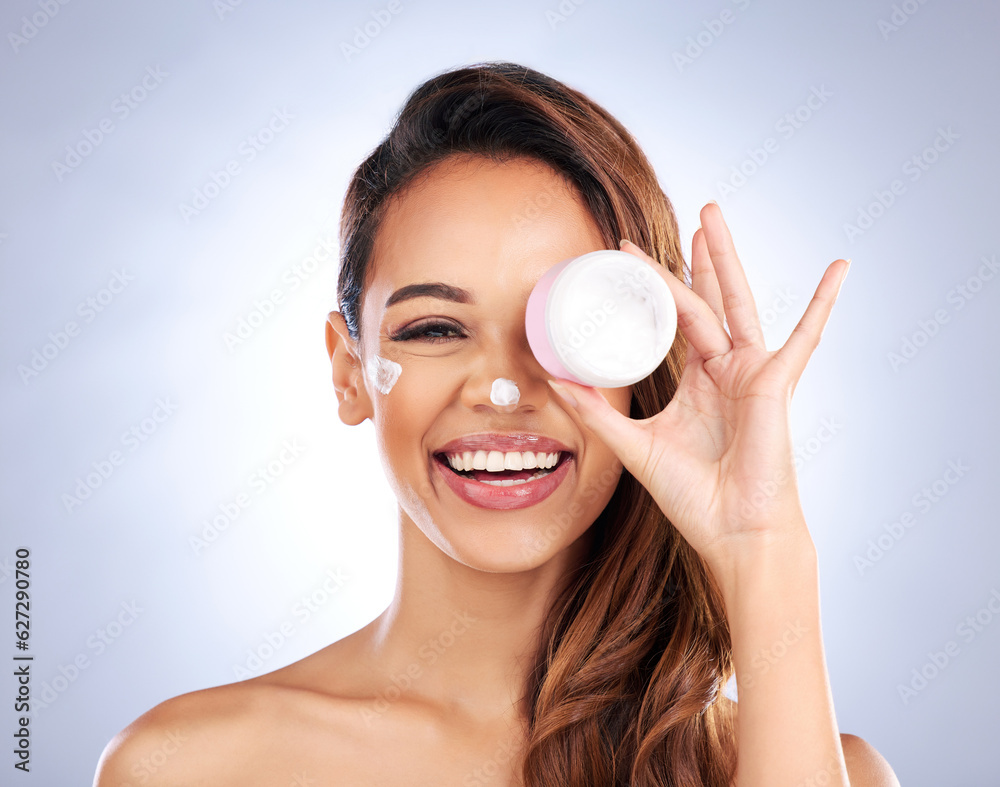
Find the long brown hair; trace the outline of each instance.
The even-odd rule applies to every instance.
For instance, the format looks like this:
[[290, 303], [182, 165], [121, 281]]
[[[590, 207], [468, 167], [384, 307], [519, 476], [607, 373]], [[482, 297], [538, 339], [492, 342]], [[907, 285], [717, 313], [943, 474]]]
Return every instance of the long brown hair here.
[[[591, 555], [569, 577], [547, 616], [535, 666], [523, 696], [529, 724], [522, 778], [528, 787], [591, 787], [730, 786], [736, 767], [735, 725], [729, 704], [715, 701], [733, 670], [730, 633], [721, 597], [706, 566], [631, 474], [624, 470], [608, 504], [592, 526]], [[345, 196], [340, 227], [341, 258], [337, 300], [352, 338], [359, 338], [361, 305], [374, 242], [386, 205], [430, 166], [454, 154], [467, 153], [502, 161], [524, 156], [546, 163], [577, 186], [610, 249], [626, 236], [679, 277], [686, 272], [674, 211], [643, 152], [620, 122], [580, 92], [526, 66], [496, 61], [448, 71], [431, 78], [411, 92], [388, 135], [356, 169]], [[662, 411], [677, 389], [687, 346], [679, 336], [666, 360], [651, 376], [634, 385], [630, 417], [642, 419]]]

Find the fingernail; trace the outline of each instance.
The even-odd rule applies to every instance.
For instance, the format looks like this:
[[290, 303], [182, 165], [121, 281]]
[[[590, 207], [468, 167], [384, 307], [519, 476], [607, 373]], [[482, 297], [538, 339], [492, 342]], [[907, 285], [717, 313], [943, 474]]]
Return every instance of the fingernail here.
[[574, 407], [578, 407], [578, 402], [574, 396], [569, 391], [566, 387], [558, 383], [553, 380], [549, 380], [548, 383], [556, 392], [561, 397]]
[[631, 241], [625, 238], [622, 238], [619, 243], [619, 247], [621, 248], [627, 243], [631, 243]]

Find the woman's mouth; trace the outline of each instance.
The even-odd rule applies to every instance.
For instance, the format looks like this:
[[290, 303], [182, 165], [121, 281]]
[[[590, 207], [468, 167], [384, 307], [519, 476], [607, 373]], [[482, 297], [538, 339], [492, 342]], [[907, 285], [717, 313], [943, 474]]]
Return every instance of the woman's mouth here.
[[521, 508], [533, 505], [548, 497], [567, 476], [573, 455], [566, 451], [543, 452], [523, 451], [476, 450], [472, 451], [440, 453], [434, 455], [434, 463], [446, 484], [463, 500], [479, 507], [505, 510]]
[[507, 486], [529, 482], [550, 474], [563, 459], [568, 456], [567, 452], [508, 452], [479, 450], [437, 455], [446, 462], [456, 474], [483, 483], [499, 486]]

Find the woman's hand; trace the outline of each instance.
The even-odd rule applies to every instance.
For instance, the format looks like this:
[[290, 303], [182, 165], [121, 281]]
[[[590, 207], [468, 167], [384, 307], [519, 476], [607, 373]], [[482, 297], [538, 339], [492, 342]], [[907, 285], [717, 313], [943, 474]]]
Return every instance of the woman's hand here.
[[613, 450], [629, 472], [639, 480], [688, 542], [711, 564], [724, 564], [743, 550], [771, 544], [788, 537], [809, 538], [797, 491], [789, 423], [790, 396], [821, 336], [850, 263], [839, 259], [829, 266], [803, 316], [783, 348], [767, 351], [753, 298], [719, 205], [710, 202], [701, 211], [702, 226], [694, 235], [692, 250], [692, 289], [630, 242], [623, 242], [621, 249], [651, 263], [667, 282], [677, 303], [678, 327], [689, 343], [686, 363], [677, 392], [664, 411], [644, 420], [633, 420], [614, 409], [596, 389], [563, 380], [549, 384], [572, 395], [579, 419]]

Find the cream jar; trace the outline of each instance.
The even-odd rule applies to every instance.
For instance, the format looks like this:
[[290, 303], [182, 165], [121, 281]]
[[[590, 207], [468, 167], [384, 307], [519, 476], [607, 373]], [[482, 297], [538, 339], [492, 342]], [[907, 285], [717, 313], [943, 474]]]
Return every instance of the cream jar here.
[[616, 250], [601, 250], [560, 261], [539, 279], [529, 296], [525, 321], [529, 344], [537, 360], [551, 375], [594, 387], [615, 388], [630, 385], [647, 377], [663, 362], [675, 338], [677, 317], [675, 303], [667, 284], [650, 264], [628, 253]]

